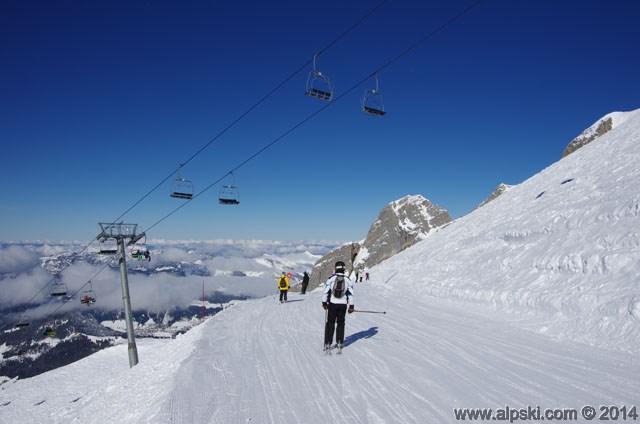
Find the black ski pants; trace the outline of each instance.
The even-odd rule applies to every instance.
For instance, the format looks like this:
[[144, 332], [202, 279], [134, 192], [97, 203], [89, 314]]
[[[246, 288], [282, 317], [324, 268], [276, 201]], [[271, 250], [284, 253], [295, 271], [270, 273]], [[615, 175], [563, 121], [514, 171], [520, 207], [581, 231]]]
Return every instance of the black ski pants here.
[[287, 300], [287, 296], [288, 290], [280, 290], [280, 302], [286, 302]]
[[332, 343], [334, 334], [334, 327], [336, 331], [336, 343], [341, 344], [344, 342], [345, 319], [347, 308], [347, 304], [338, 304], [328, 303], [327, 317], [325, 327], [325, 334], [324, 341], [325, 345]]

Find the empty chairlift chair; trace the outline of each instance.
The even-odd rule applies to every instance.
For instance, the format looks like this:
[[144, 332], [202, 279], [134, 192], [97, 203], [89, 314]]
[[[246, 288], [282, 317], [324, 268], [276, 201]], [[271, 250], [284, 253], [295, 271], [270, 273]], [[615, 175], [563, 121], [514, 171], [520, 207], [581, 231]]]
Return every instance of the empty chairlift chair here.
[[30, 325], [30, 320], [28, 316], [23, 314], [18, 317], [18, 321], [16, 322], [15, 327], [20, 328], [26, 327]]
[[188, 200], [190, 200], [193, 198], [194, 192], [194, 187], [191, 181], [182, 177], [181, 172], [182, 164], [180, 164], [177, 172], [178, 175], [176, 179], [173, 183], [171, 188], [170, 197]]
[[219, 203], [225, 205], [238, 205], [240, 202], [238, 189], [235, 185], [235, 178], [233, 174], [234, 173], [230, 173], [232, 180], [230, 184], [223, 185], [219, 193]]
[[361, 104], [362, 104], [362, 111], [368, 114], [375, 116], [381, 116], [385, 115], [384, 106], [382, 96], [379, 91], [379, 86], [377, 76], [376, 74], [372, 74], [375, 79], [376, 85], [375, 89], [372, 89], [365, 91]]
[[65, 284], [61, 282], [55, 282], [52, 287], [50, 294], [51, 297], [55, 297], [60, 298], [66, 296], [68, 291], [66, 284]]
[[107, 239], [100, 242], [99, 252], [100, 254], [109, 255], [115, 255], [117, 252], [117, 243], [115, 239]]
[[333, 87], [329, 77], [316, 69], [316, 59], [319, 53], [315, 53], [313, 61], [313, 69], [308, 76], [305, 95], [328, 101], [332, 100], [333, 91]]

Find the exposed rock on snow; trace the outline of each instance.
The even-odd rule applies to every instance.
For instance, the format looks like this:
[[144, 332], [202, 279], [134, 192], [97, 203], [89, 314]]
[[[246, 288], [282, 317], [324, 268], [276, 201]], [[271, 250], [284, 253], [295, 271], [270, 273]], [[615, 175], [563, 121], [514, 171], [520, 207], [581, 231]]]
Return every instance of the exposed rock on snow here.
[[513, 186], [509, 185], [506, 185], [508, 184], [501, 183], [491, 195], [477, 206], [475, 209], [477, 209], [496, 199], [498, 197], [504, 193], [510, 188]]
[[604, 116], [583, 132], [577, 137], [569, 143], [569, 144], [565, 149], [562, 155], [563, 158], [589, 143], [600, 137], [610, 131], [624, 122], [629, 116], [629, 112], [614, 112]]

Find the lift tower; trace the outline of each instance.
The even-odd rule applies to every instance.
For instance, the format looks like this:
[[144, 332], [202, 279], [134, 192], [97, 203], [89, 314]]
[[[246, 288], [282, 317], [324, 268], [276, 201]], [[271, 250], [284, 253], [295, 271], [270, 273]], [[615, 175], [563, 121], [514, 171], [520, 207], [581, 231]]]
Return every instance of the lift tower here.
[[137, 347], [136, 347], [131, 308], [126, 262], [125, 241], [127, 245], [132, 245], [145, 237], [145, 233], [137, 235], [137, 224], [111, 223], [98, 223], [101, 228], [101, 233], [95, 238], [100, 242], [104, 243], [106, 241], [112, 239], [116, 241], [122, 285], [123, 296], [128, 342], [128, 354], [130, 367], [137, 365], [138, 361]]

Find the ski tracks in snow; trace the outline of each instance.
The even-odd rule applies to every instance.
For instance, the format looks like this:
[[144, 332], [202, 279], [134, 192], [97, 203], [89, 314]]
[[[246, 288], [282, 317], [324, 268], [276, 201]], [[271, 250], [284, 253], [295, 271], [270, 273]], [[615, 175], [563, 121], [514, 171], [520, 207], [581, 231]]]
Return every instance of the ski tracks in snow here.
[[163, 422], [236, 423], [318, 423], [351, 421], [361, 423], [455, 422], [453, 408], [525, 408], [530, 405], [545, 408], [580, 408], [585, 405], [632, 405], [640, 384], [635, 377], [640, 374], [640, 360], [634, 356], [571, 343], [562, 343], [498, 319], [494, 315], [462, 305], [424, 296], [418, 298], [394, 294], [392, 301], [383, 295], [384, 289], [371, 284], [358, 286], [358, 303], [370, 309], [394, 308], [384, 315], [354, 313], [347, 316], [345, 354], [327, 356], [322, 353], [324, 318], [318, 290], [304, 295], [291, 294], [288, 304], [274, 303], [271, 297], [239, 304], [210, 319], [192, 357], [183, 363], [159, 417]]

